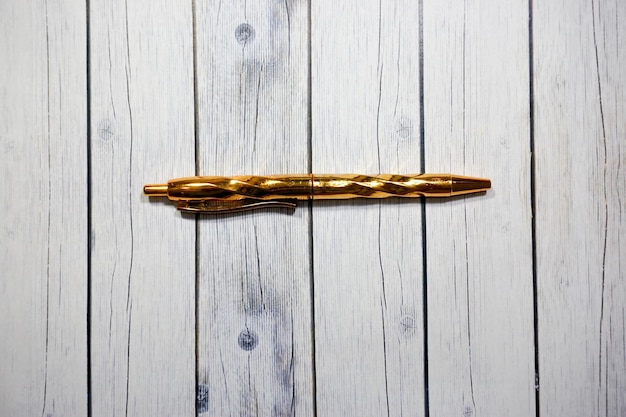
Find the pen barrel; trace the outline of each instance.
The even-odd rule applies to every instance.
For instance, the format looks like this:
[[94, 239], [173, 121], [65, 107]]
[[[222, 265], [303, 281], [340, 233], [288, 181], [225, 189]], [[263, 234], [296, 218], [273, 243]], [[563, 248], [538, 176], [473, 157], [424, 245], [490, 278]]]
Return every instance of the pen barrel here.
[[315, 175], [313, 177], [313, 192], [315, 200], [366, 198], [380, 199], [394, 197], [448, 197], [452, 195], [452, 176], [448, 174], [425, 174], [407, 175], [385, 174], [374, 176], [355, 174], [333, 175]]
[[312, 199], [319, 200], [365, 198], [414, 197], [442, 197], [486, 191], [490, 186], [490, 182], [486, 179], [446, 174], [427, 174], [405, 175], [385, 174], [374, 176], [355, 174], [305, 174], [297, 175], [248, 176], [219, 177], [213, 176], [180, 178], [169, 181], [167, 185], [167, 195], [170, 200], [237, 200], [250, 199], [267, 200], [286, 199], [307, 200]]
[[215, 200], [228, 201], [248, 199], [268, 200], [287, 199], [307, 200], [311, 198], [311, 175], [303, 175], [248, 176], [223, 177], [219, 176], [204, 176], [181, 178], [168, 181], [168, 198], [175, 201], [184, 200]]

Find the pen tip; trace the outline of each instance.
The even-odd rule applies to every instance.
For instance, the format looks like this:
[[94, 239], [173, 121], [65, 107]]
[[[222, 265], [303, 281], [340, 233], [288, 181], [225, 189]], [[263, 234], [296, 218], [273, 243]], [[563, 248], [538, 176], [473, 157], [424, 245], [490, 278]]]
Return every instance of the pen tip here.
[[481, 178], [458, 176], [453, 176], [452, 179], [451, 196], [459, 195], [484, 192], [491, 188], [491, 182], [489, 179]]

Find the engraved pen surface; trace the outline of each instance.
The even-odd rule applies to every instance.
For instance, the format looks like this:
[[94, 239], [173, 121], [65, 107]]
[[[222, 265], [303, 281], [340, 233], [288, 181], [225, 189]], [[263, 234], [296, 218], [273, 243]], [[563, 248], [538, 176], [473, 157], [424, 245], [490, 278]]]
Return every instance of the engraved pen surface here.
[[[150, 196], [159, 196], [168, 197], [171, 201], [190, 202], [212, 201], [217, 202], [232, 202], [240, 200], [268, 201], [277, 200], [320, 200], [337, 199], [407, 197], [445, 197], [482, 192], [492, 187], [489, 179], [447, 174], [424, 174], [408, 175], [384, 174], [373, 176], [357, 174], [305, 174], [301, 175], [245, 176], [224, 177], [220, 176], [201, 176], [172, 179], [166, 184], [151, 184], [144, 186], [144, 193]], [[197, 207], [195, 211], [206, 211]], [[182, 209], [188, 206], [184, 205], [178, 207]]]
[[411, 175], [383, 174], [376, 176], [371, 176], [355, 174], [339, 175], [320, 175], [312, 174], [314, 199], [380, 198], [399, 197], [447, 197], [464, 194], [483, 192], [491, 187], [490, 180], [486, 179], [448, 174], [427, 174]]

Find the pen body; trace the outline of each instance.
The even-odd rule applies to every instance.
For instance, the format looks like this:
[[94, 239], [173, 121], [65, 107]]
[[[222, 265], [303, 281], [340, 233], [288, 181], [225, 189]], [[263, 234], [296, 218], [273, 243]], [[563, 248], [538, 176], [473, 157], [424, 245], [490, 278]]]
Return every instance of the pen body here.
[[270, 200], [285, 199], [306, 200], [313, 199], [318, 200], [364, 198], [413, 197], [442, 197], [486, 191], [490, 186], [489, 180], [485, 179], [447, 174], [430, 174], [408, 175], [385, 174], [374, 176], [355, 174], [304, 174], [298, 175], [247, 176], [220, 177], [216, 176], [202, 176], [181, 178], [170, 180], [167, 185], [147, 185], [143, 190], [150, 195], [166, 195], [170, 200], [179, 201], [217, 200], [232, 201], [247, 199]]
[[183, 200], [223, 200], [221, 201], [248, 199], [250, 198], [262, 200], [289, 199], [306, 200], [311, 198], [311, 179], [310, 175], [277, 176], [235, 176], [231, 177], [209, 176], [201, 176], [172, 179], [167, 183], [167, 195], [170, 200], [178, 201]]
[[393, 197], [447, 197], [451, 195], [452, 189], [451, 174], [431, 174], [409, 175], [385, 174], [374, 176], [355, 174], [336, 175], [332, 174], [313, 174], [313, 189], [314, 199], [318, 200], [364, 198], [374, 198], [379, 199]]

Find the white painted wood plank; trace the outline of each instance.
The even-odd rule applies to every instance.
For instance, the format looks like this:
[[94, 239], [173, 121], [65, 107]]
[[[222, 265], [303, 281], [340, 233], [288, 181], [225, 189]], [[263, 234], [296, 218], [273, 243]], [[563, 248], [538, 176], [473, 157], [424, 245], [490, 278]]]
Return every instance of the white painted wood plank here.
[[[199, 273], [198, 339], [199, 391], [203, 399], [199, 404], [198, 411], [212, 416], [251, 415], [313, 415], [313, 399], [310, 278], [309, 215], [306, 205], [300, 205], [293, 214], [277, 211], [265, 211], [241, 215], [205, 216], [199, 219], [198, 255]], [[200, 2], [196, 3], [198, 116], [198, 158], [200, 175], [216, 175], [302, 173], [307, 171], [307, 40], [308, 7], [306, 2], [273, 0], [260, 2]]]
[[426, 170], [490, 177], [494, 187], [485, 195], [428, 203], [426, 211], [427, 236], [429, 392], [430, 415], [530, 416], [535, 414], [533, 318], [529, 104], [529, 69], [528, 2], [520, 0], [510, 1], [485, 0], [467, 2], [449, 1], [424, 3], [424, 68], [425, 148]]
[[[385, 415], [421, 415], [424, 409], [421, 206], [419, 201], [390, 201], [315, 202], [313, 212], [317, 408], [319, 416], [336, 415], [378, 416]], [[418, 2], [334, 1], [312, 1], [312, 135], [313, 171], [320, 173], [416, 173], [420, 172], [419, 117], [419, 17]]]
[[62, 415], [87, 415], [87, 280], [87, 174], [86, 53], [86, 22], [84, 1], [55, 2], [24, 1], [0, 3], [0, 208], [0, 332], [0, 416]]
[[602, 416], [626, 416], [626, 314], [626, 268], [626, 210], [622, 201], [626, 192], [625, 166], [626, 162], [626, 72], [626, 38], [623, 28], [626, 17], [626, 3], [618, 1], [594, 1], [533, 2], [535, 115], [538, 314], [541, 415]]
[[172, 205], [149, 201], [142, 193], [143, 184], [157, 182], [194, 172], [193, 34], [192, 4], [168, 0], [124, 2], [120, 1], [90, 1], [91, 137], [92, 241], [91, 371], [93, 416], [128, 415], [163, 415], [192, 416], [195, 409], [195, 221], [178, 214]]

